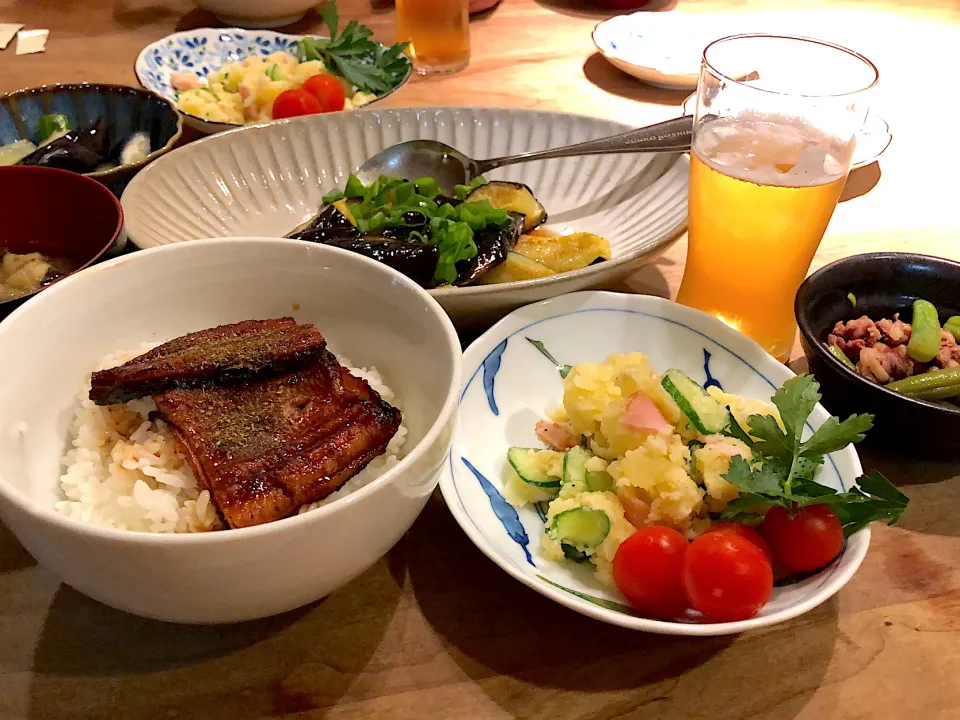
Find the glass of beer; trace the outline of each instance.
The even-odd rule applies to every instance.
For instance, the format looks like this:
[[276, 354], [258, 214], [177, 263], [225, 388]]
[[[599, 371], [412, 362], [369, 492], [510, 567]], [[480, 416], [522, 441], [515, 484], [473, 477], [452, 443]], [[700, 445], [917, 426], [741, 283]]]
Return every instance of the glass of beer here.
[[415, 71], [422, 75], [455, 72], [466, 68], [470, 55], [469, 30], [469, 0], [396, 0], [397, 42], [410, 42], [407, 51], [413, 62]]
[[764, 35], [741, 35], [716, 40], [705, 49], [699, 79], [690, 170], [688, 252], [678, 302], [710, 313], [755, 340], [779, 360], [787, 361], [797, 334], [792, 305], [844, 188], [856, 139], [868, 111], [868, 96], [879, 78], [876, 66], [860, 54], [836, 45], [807, 38]]

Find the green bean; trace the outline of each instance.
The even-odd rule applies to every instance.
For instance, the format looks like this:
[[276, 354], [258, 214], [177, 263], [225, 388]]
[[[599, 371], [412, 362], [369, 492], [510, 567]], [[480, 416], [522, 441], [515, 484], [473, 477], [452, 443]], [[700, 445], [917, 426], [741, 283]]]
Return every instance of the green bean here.
[[855, 365], [842, 349], [835, 345], [829, 345], [827, 349], [829, 353], [851, 370], [857, 369]]
[[909, 396], [927, 400], [945, 399], [951, 397], [960, 396], [960, 367], [931, 371], [886, 384], [886, 388]]
[[916, 300], [913, 305], [912, 331], [910, 340], [907, 346], [907, 354], [916, 361], [926, 363], [932, 361], [940, 349], [940, 327], [937, 310], [932, 304], [924, 300]]
[[959, 343], [960, 341], [960, 316], [953, 316], [944, 323], [943, 328], [950, 332]]

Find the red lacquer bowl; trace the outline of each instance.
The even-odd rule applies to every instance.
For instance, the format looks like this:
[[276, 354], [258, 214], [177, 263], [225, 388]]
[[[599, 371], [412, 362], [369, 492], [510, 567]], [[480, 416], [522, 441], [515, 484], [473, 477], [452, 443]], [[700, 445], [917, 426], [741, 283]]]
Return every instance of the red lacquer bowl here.
[[[122, 234], [123, 216], [120, 202], [103, 184], [82, 175], [53, 168], [13, 166], [0, 168], [0, 247], [16, 253], [38, 252], [48, 256], [68, 259], [78, 272], [96, 261], [110, 249]], [[34, 292], [0, 303], [0, 317], [3, 317], [45, 287]]]

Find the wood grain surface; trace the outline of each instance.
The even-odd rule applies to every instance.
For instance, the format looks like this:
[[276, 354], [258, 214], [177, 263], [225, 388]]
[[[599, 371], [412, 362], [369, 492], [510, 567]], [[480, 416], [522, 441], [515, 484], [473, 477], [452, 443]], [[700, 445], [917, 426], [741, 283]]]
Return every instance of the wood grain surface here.
[[[370, 571], [320, 603], [274, 619], [229, 627], [181, 627], [142, 620], [107, 608], [58, 583], [0, 525], [0, 718], [228, 719], [281, 718], [585, 718], [921, 719], [960, 718], [960, 471], [955, 463], [912, 462], [866, 450], [863, 465], [882, 470], [911, 497], [911, 505], [898, 528], [875, 527], [872, 547], [859, 573], [837, 596], [811, 613], [777, 627], [728, 639], [671, 638], [631, 632], [579, 616], [512, 580], [469, 543], [437, 495], [402, 541]], [[775, 10], [861, 50], [878, 64], [882, 77], [873, 106], [891, 125], [895, 140], [880, 162], [854, 172], [813, 266], [869, 250], [910, 250], [960, 259], [960, 221], [955, 179], [959, 145], [950, 138], [960, 31], [960, 6], [954, 0], [705, 2], [681, 0], [654, 8], [666, 12]], [[472, 24], [473, 57], [467, 70], [454, 76], [414, 80], [388, 100], [391, 105], [451, 104], [550, 108], [641, 123], [674, 117], [685, 94], [646, 87], [609, 66], [594, 50], [589, 33], [604, 16], [573, 0], [508, 0]], [[16, 57], [12, 45], [0, 55], [0, 92], [48, 83], [94, 81], [134, 84], [133, 61], [144, 45], [175, 30], [213, 25], [213, 18], [186, 3], [152, 0], [0, 0], [0, 20], [51, 29], [47, 53]], [[685, 250], [683, 241], [627, 282], [628, 289], [670, 296], [678, 286]], [[388, 4], [341, 0], [341, 16], [362, 19], [384, 40], [392, 40], [393, 14]], [[294, 26], [294, 32], [320, 28], [312, 17]]]

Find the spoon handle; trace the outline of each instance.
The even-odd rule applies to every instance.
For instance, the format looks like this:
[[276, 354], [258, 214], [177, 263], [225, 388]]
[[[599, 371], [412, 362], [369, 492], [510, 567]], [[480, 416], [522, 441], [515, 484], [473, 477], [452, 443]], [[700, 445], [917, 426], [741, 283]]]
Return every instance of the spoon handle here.
[[524, 153], [512, 156], [475, 161], [476, 176], [497, 168], [522, 162], [584, 155], [645, 152], [684, 152], [690, 150], [692, 140], [693, 116], [689, 115], [613, 136], [559, 148]]

